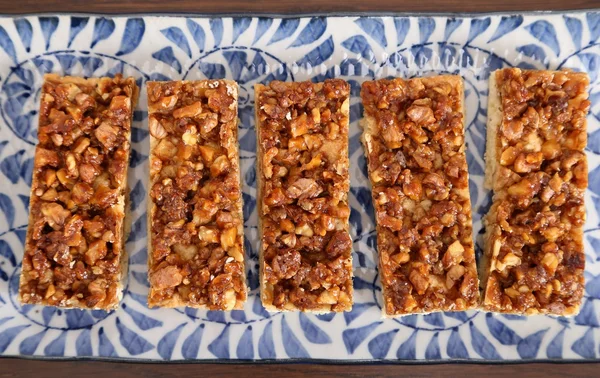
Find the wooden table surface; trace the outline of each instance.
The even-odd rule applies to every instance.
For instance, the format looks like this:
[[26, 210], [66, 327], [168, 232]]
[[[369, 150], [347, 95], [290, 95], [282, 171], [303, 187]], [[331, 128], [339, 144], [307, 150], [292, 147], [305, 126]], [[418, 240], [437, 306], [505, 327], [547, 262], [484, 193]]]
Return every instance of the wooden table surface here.
[[[0, 378], [21, 376], [34, 377], [76, 377], [84, 375], [89, 378], [102, 377], [188, 377], [195, 376], [222, 377], [234, 375], [272, 376], [290, 378], [309, 375], [315, 378], [336, 375], [352, 377], [372, 376], [387, 377], [409, 376], [414, 377], [434, 376], [439, 377], [452, 377], [466, 375], [493, 377], [510, 376], [539, 377], [561, 377], [565, 376], [600, 377], [600, 364], [588, 363], [551, 363], [488, 365], [483, 364], [383, 365], [263, 364], [145, 364], [81, 361], [43, 361], [3, 358], [0, 362]], [[198, 14], [231, 13], [256, 13], [289, 14], [330, 12], [335, 13], [360, 12], [486, 12], [540, 10], [566, 10], [600, 8], [600, 0], [443, 0], [412, 1], [400, 0], [346, 0], [342, 1], [292, 0], [269, 0], [265, 1], [249, 0], [186, 0], [177, 2], [161, 0], [104, 0], [100, 1], [84, 0], [0, 0], [0, 14], [14, 14], [48, 12], [123, 13], [194, 13]]]

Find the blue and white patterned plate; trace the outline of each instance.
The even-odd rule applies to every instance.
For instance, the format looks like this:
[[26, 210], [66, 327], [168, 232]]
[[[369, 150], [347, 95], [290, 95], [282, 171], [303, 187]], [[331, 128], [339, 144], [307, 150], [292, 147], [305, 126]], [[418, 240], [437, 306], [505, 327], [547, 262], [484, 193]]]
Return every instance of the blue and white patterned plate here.
[[[308, 359], [341, 361], [404, 360], [466, 360], [598, 359], [600, 355], [600, 227], [600, 12], [558, 14], [398, 17], [214, 18], [137, 16], [112, 18], [92, 15], [30, 16], [0, 19], [0, 356], [123, 358], [146, 360]], [[588, 213], [585, 235], [587, 286], [581, 313], [574, 318], [528, 317], [488, 314], [476, 311], [409, 316], [394, 320], [380, 320], [381, 292], [377, 274], [373, 212], [357, 121], [362, 115], [358, 89], [363, 80], [392, 75], [409, 76], [456, 72], [464, 77], [466, 93], [468, 157], [476, 249], [481, 252], [481, 217], [490, 205], [490, 193], [482, 188], [489, 71], [508, 66], [584, 70], [590, 73], [592, 106], [589, 122], [589, 146], [590, 188], [586, 194]], [[112, 312], [69, 310], [20, 305], [16, 299], [25, 232], [41, 79], [47, 71], [66, 75], [105, 76], [121, 72], [135, 77], [140, 85], [149, 80], [228, 78], [240, 83], [240, 134], [248, 277], [251, 294], [244, 310], [226, 313], [185, 309], [147, 309], [146, 300], [148, 285], [146, 274], [146, 211], [148, 136], [146, 122], [146, 94], [143, 90], [135, 114], [130, 180], [133, 223], [127, 246], [130, 264], [126, 294], [118, 310]], [[352, 86], [350, 148], [351, 162], [351, 231], [354, 242], [355, 304], [352, 312], [317, 316], [298, 313], [268, 314], [258, 298], [254, 120], [253, 115], [253, 83], [274, 80], [320, 80], [336, 76], [349, 80]]]

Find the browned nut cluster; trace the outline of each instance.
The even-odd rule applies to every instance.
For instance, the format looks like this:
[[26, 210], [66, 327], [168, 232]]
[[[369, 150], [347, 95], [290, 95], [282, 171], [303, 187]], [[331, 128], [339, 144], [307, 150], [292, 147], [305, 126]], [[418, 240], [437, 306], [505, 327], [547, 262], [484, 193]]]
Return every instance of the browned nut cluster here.
[[242, 307], [247, 297], [244, 262], [242, 205], [237, 137], [237, 85], [232, 81], [219, 80], [211, 81], [148, 82], [149, 114], [149, 129], [151, 136], [150, 179], [150, 223], [149, 280], [151, 285], [148, 305], [169, 307], [184, 306], [208, 308], [212, 310], [229, 310]]
[[363, 142], [366, 150], [377, 224], [379, 262], [385, 306], [384, 311], [387, 316], [436, 311], [460, 311], [475, 307], [478, 301], [478, 281], [472, 237], [471, 207], [468, 189], [468, 175], [464, 146], [463, 87], [461, 78], [452, 75], [427, 78], [381, 80], [365, 82], [362, 87], [361, 95], [365, 109]]
[[494, 311], [532, 314], [539, 313], [566, 315], [576, 312], [584, 292], [584, 261], [582, 227], [585, 219], [584, 192], [588, 182], [586, 157], [583, 150], [586, 144], [586, 117], [590, 104], [587, 93], [589, 80], [586, 74], [573, 72], [525, 71], [518, 69], [505, 69], [494, 72], [494, 77], [500, 102], [501, 120], [494, 139], [496, 156], [488, 156], [496, 166], [493, 177], [494, 201], [486, 220], [488, 233], [486, 256], [488, 261], [484, 305], [486, 309]]
[[348, 203], [349, 180], [348, 165], [349, 85], [341, 80], [328, 80], [317, 84], [309, 82], [289, 83], [274, 81], [267, 86], [256, 85], [256, 109], [258, 144], [259, 215], [262, 227], [261, 238], [262, 265], [261, 284], [263, 305], [269, 310], [295, 310], [322, 312], [350, 310], [352, 305], [352, 282], [351, 241], [348, 231], [349, 208]]
[[35, 152], [30, 207], [30, 221], [26, 242], [20, 286], [20, 298], [23, 303], [85, 308], [111, 309], [117, 306], [121, 293], [122, 264], [126, 262], [123, 245], [124, 200], [130, 147], [130, 131], [133, 105], [137, 99], [138, 90], [133, 78], [123, 79], [120, 75], [113, 78], [87, 79], [47, 75], [42, 88], [38, 136], [39, 142]]

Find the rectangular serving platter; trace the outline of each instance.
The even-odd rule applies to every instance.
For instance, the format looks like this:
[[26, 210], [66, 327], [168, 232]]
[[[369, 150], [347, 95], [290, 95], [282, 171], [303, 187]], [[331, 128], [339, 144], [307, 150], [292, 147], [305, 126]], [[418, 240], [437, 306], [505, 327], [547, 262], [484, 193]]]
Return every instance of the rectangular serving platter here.
[[[37, 358], [82, 358], [151, 361], [233, 361], [410, 362], [470, 361], [595, 360], [600, 357], [600, 217], [600, 15], [599, 11], [531, 14], [309, 17], [242, 17], [57, 15], [0, 17], [0, 356], [31, 356]], [[491, 194], [483, 186], [488, 84], [490, 71], [512, 66], [541, 69], [571, 69], [589, 72], [591, 107], [588, 122], [589, 189], [586, 194], [587, 218], [585, 229], [586, 267], [586, 291], [580, 314], [571, 318], [501, 315], [475, 311], [407, 316], [395, 319], [381, 319], [381, 291], [378, 274], [374, 215], [358, 121], [362, 116], [359, 83], [379, 77], [454, 74], [463, 76], [465, 88], [467, 150], [476, 252], [481, 255], [483, 229], [481, 219], [490, 206]], [[129, 178], [132, 231], [126, 245], [130, 266], [124, 297], [118, 309], [113, 312], [72, 310], [18, 304], [17, 291], [25, 236], [42, 75], [49, 72], [88, 77], [110, 76], [119, 73], [134, 77], [142, 90], [135, 110]], [[355, 303], [351, 312], [337, 314], [269, 313], [261, 306], [258, 289], [258, 246], [256, 200], [256, 140], [254, 128], [254, 84], [274, 80], [295, 81], [308, 80], [319, 81], [337, 76], [350, 82], [352, 88], [349, 149], [350, 159], [350, 230], [353, 241]], [[239, 85], [239, 134], [245, 226], [245, 242], [249, 296], [245, 309], [225, 313], [187, 308], [148, 309], [146, 200], [149, 144], [145, 82], [156, 80], [198, 80], [210, 78], [235, 79]]]

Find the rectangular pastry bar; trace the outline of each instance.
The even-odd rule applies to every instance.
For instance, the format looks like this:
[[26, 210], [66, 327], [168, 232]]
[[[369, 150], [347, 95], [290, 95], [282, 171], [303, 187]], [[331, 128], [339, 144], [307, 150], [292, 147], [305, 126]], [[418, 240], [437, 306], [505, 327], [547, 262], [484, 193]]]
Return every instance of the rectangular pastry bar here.
[[134, 78], [96, 78], [60, 77], [49, 73], [45, 78], [40, 97], [41, 101], [39, 117], [38, 142], [35, 153], [30, 202], [29, 226], [26, 238], [19, 294], [20, 301], [25, 304], [37, 304], [65, 307], [109, 310], [116, 308], [122, 295], [122, 280], [126, 274], [127, 257], [124, 247], [124, 228], [127, 170], [129, 161], [132, 109], [137, 99], [138, 90]]
[[334, 79], [319, 83], [306, 82], [288, 83], [273, 81], [267, 86], [255, 85], [256, 126], [258, 145], [257, 169], [259, 225], [261, 238], [260, 255], [260, 280], [262, 305], [269, 311], [299, 310], [319, 313], [349, 311], [353, 302], [351, 240], [348, 230], [349, 207], [348, 202], [349, 178], [348, 139], [350, 86], [342, 80]]
[[584, 194], [588, 181], [586, 156], [584, 150], [587, 142], [586, 117], [590, 105], [587, 92], [589, 80], [585, 73], [522, 70], [515, 68], [496, 71], [490, 77], [486, 163], [486, 186], [494, 191], [492, 207], [486, 217], [485, 247], [482, 277], [484, 292], [483, 305], [486, 310], [507, 313], [568, 315], [577, 314], [584, 290], [584, 268], [583, 225], [585, 221]]
[[173, 307], [184, 306], [217, 310], [241, 309], [247, 297], [245, 274], [242, 201], [237, 133], [238, 88], [236, 82], [225, 80], [149, 82], [147, 86], [148, 97], [150, 145], [149, 236], [148, 257], [150, 289], [148, 299], [149, 306]]
[[384, 303], [383, 316], [391, 317], [414, 313], [427, 313], [437, 311], [463, 311], [477, 306], [479, 295], [477, 271], [472, 236], [471, 206], [468, 185], [468, 173], [465, 153], [463, 95], [463, 82], [459, 76], [438, 76], [405, 80], [398, 78], [363, 82], [361, 94], [364, 106], [363, 137], [367, 158], [377, 225], [377, 242]]

